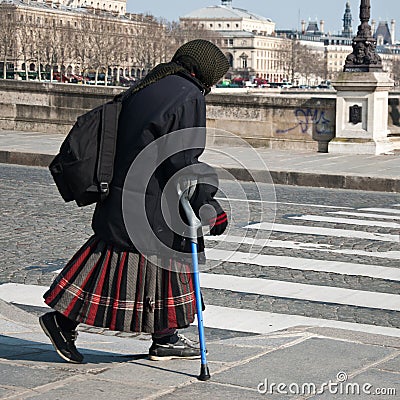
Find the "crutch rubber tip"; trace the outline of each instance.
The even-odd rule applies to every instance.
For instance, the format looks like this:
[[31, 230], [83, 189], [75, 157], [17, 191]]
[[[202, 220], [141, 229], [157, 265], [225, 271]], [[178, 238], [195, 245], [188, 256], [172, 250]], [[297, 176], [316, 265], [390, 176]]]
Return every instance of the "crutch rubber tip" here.
[[198, 380], [202, 381], [206, 381], [210, 379], [211, 375], [210, 377], [209, 369], [207, 364], [201, 364], [201, 369], [199, 377], [198, 375]]

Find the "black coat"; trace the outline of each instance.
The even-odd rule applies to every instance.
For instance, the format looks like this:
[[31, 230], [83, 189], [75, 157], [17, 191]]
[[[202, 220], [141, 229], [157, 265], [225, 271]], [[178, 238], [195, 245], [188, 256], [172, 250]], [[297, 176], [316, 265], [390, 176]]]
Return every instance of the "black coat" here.
[[[143, 253], [147, 255], [160, 255], [160, 241], [167, 247], [179, 252], [190, 253], [190, 241], [181, 235], [183, 231], [172, 230], [168, 224], [168, 218], [163, 217], [179, 205], [179, 199], [172, 194], [167, 196], [167, 207], [161, 208], [162, 192], [175, 192], [174, 188], [177, 178], [168, 187], [167, 183], [174, 174], [183, 168], [195, 165], [202, 170], [196, 170], [196, 175], [200, 182], [205, 177], [213, 179], [214, 186], [199, 183], [190, 203], [197, 214], [201, 206], [207, 204], [212, 206], [217, 214], [223, 211], [213, 198], [217, 190], [217, 175], [206, 165], [198, 162], [198, 158], [204, 150], [205, 142], [206, 111], [205, 100], [202, 90], [191, 77], [172, 75], [160, 80], [143, 89], [124, 101], [119, 121], [114, 177], [111, 186], [110, 194], [104, 202], [97, 204], [93, 218], [92, 225], [94, 232], [105, 241], [126, 250]], [[171, 132], [194, 127], [200, 127], [194, 131], [188, 130], [177, 135]], [[203, 250], [203, 241], [199, 240], [200, 251]], [[148, 227], [142, 220], [144, 214]], [[146, 212], [142, 212], [142, 202]], [[138, 156], [144, 148], [145, 152]]]

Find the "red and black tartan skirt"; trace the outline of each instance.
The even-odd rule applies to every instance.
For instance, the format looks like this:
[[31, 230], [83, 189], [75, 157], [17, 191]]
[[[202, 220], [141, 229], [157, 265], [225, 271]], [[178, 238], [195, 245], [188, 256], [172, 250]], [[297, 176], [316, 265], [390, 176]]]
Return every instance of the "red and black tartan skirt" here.
[[116, 249], [93, 235], [67, 264], [44, 295], [45, 303], [69, 318], [77, 322], [118, 331], [154, 333], [169, 328], [185, 328], [193, 322], [196, 310], [196, 303], [193, 284], [193, 276], [188, 265], [169, 259], [169, 268], [162, 268], [152, 263], [142, 255]]

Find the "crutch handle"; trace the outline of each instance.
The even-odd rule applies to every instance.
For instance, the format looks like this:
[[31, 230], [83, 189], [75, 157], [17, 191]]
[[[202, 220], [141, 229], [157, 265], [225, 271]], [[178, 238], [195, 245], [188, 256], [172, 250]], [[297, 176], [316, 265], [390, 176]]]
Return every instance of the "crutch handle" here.
[[198, 243], [197, 234], [199, 228], [201, 228], [201, 221], [197, 217], [194, 211], [191, 206], [190, 201], [189, 201], [193, 194], [197, 184], [197, 180], [192, 177], [187, 177], [179, 183], [177, 188], [178, 194], [181, 203], [189, 223], [190, 229], [190, 238], [194, 243]]

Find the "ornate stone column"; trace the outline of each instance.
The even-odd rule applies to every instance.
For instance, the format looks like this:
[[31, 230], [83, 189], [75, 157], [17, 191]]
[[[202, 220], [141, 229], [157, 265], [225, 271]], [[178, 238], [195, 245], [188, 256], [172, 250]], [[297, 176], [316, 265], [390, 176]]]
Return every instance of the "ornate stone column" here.
[[382, 72], [382, 61], [376, 50], [376, 41], [373, 36], [369, 22], [371, 13], [370, 12], [371, 7], [370, 0], [361, 0], [360, 13], [360, 17], [361, 23], [358, 28], [357, 36], [353, 40], [352, 46], [353, 48], [353, 52], [347, 56], [345, 63], [344, 70], [346, 72], [368, 72], [373, 71], [378, 72]]
[[337, 91], [336, 120], [336, 136], [329, 144], [329, 152], [334, 153], [367, 154], [379, 154], [390, 153], [396, 148], [394, 143], [389, 136], [388, 123], [389, 112], [388, 105], [388, 95], [394, 84], [387, 73], [383, 71], [381, 59], [376, 51], [376, 41], [373, 37], [369, 23], [371, 4], [370, 0], [361, 0], [360, 13], [361, 23], [358, 28], [357, 36], [353, 40], [353, 52], [349, 54], [345, 62], [344, 70], [332, 83]]

